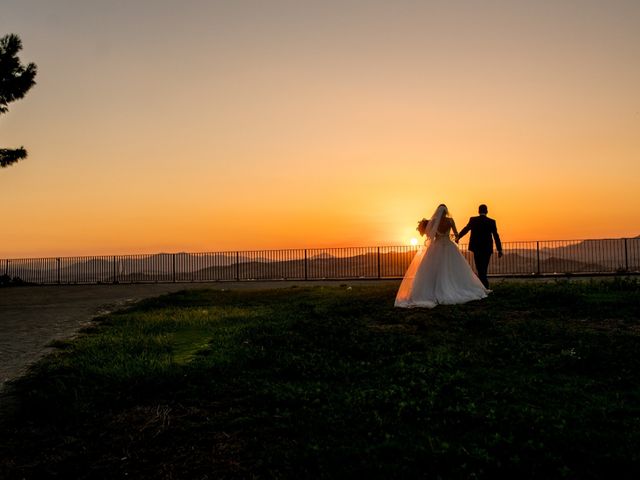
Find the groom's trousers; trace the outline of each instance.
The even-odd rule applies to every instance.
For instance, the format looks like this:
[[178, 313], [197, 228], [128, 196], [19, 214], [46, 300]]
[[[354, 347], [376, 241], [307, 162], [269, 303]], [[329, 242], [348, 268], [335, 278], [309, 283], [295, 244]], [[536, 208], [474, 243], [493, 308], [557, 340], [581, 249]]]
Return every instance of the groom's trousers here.
[[488, 289], [489, 285], [487, 274], [489, 262], [492, 254], [492, 252], [474, 252], [474, 260], [478, 276], [483, 285]]

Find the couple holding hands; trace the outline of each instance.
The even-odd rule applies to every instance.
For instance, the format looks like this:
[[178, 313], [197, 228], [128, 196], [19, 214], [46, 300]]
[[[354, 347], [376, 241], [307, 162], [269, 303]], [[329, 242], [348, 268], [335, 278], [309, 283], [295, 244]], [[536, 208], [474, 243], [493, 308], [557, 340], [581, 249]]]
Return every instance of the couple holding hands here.
[[[439, 304], [457, 304], [485, 298], [490, 291], [487, 275], [488, 265], [493, 252], [494, 240], [498, 256], [502, 258], [502, 247], [495, 220], [488, 217], [488, 207], [483, 204], [478, 207], [479, 216], [471, 217], [466, 226], [459, 233], [445, 204], [440, 204], [429, 220], [420, 222], [419, 231], [427, 237], [426, 246], [418, 251], [405, 274], [396, 297], [395, 306], [404, 308], [421, 307], [432, 308]], [[456, 245], [468, 232], [472, 232], [468, 248], [473, 254], [478, 276], [474, 273]], [[451, 232], [453, 232], [456, 243], [451, 240]]]

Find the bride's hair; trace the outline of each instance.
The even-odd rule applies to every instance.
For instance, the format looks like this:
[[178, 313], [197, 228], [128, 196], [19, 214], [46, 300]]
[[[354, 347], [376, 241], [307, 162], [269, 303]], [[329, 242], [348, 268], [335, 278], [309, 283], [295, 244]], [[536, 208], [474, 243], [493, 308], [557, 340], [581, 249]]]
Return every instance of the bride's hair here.
[[425, 232], [426, 235], [429, 240], [432, 240], [436, 238], [437, 232], [441, 221], [443, 217], [450, 218], [449, 214], [448, 209], [445, 204], [440, 204], [435, 211], [429, 220], [426, 227]]
[[443, 216], [448, 217], [450, 217], [451, 216], [447, 206], [444, 204], [440, 204], [439, 207], [444, 207], [445, 210], [444, 211]]

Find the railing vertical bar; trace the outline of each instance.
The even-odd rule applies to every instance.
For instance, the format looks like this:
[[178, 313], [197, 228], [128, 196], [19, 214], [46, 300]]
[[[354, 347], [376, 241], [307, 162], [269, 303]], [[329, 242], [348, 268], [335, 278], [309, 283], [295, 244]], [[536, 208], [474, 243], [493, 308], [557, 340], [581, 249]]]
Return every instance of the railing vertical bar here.
[[629, 270], [628, 248], [627, 242], [628, 238], [624, 238], [624, 244], [625, 264], [625, 271], [628, 272]]
[[239, 252], [236, 251], [236, 280], [238, 281], [240, 280], [240, 276], [239, 259]]
[[172, 278], [172, 282], [175, 283], [176, 283], [176, 255], [174, 252], [172, 255], [172, 274], [173, 272]]

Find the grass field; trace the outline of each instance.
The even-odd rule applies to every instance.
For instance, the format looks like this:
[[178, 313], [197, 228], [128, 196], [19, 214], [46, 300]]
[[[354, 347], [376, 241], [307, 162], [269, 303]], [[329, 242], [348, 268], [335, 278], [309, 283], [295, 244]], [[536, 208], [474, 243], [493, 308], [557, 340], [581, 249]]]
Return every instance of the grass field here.
[[400, 478], [638, 478], [640, 474], [640, 282], [621, 279], [605, 281], [497, 284], [489, 299], [464, 305], [410, 310], [393, 309], [395, 285], [325, 287], [256, 291], [191, 291], [164, 296], [103, 318], [73, 342], [57, 344], [58, 352], [37, 364], [30, 375], [13, 384], [16, 409], [4, 411], [0, 441], [0, 478], [250, 478], [353, 477]]

